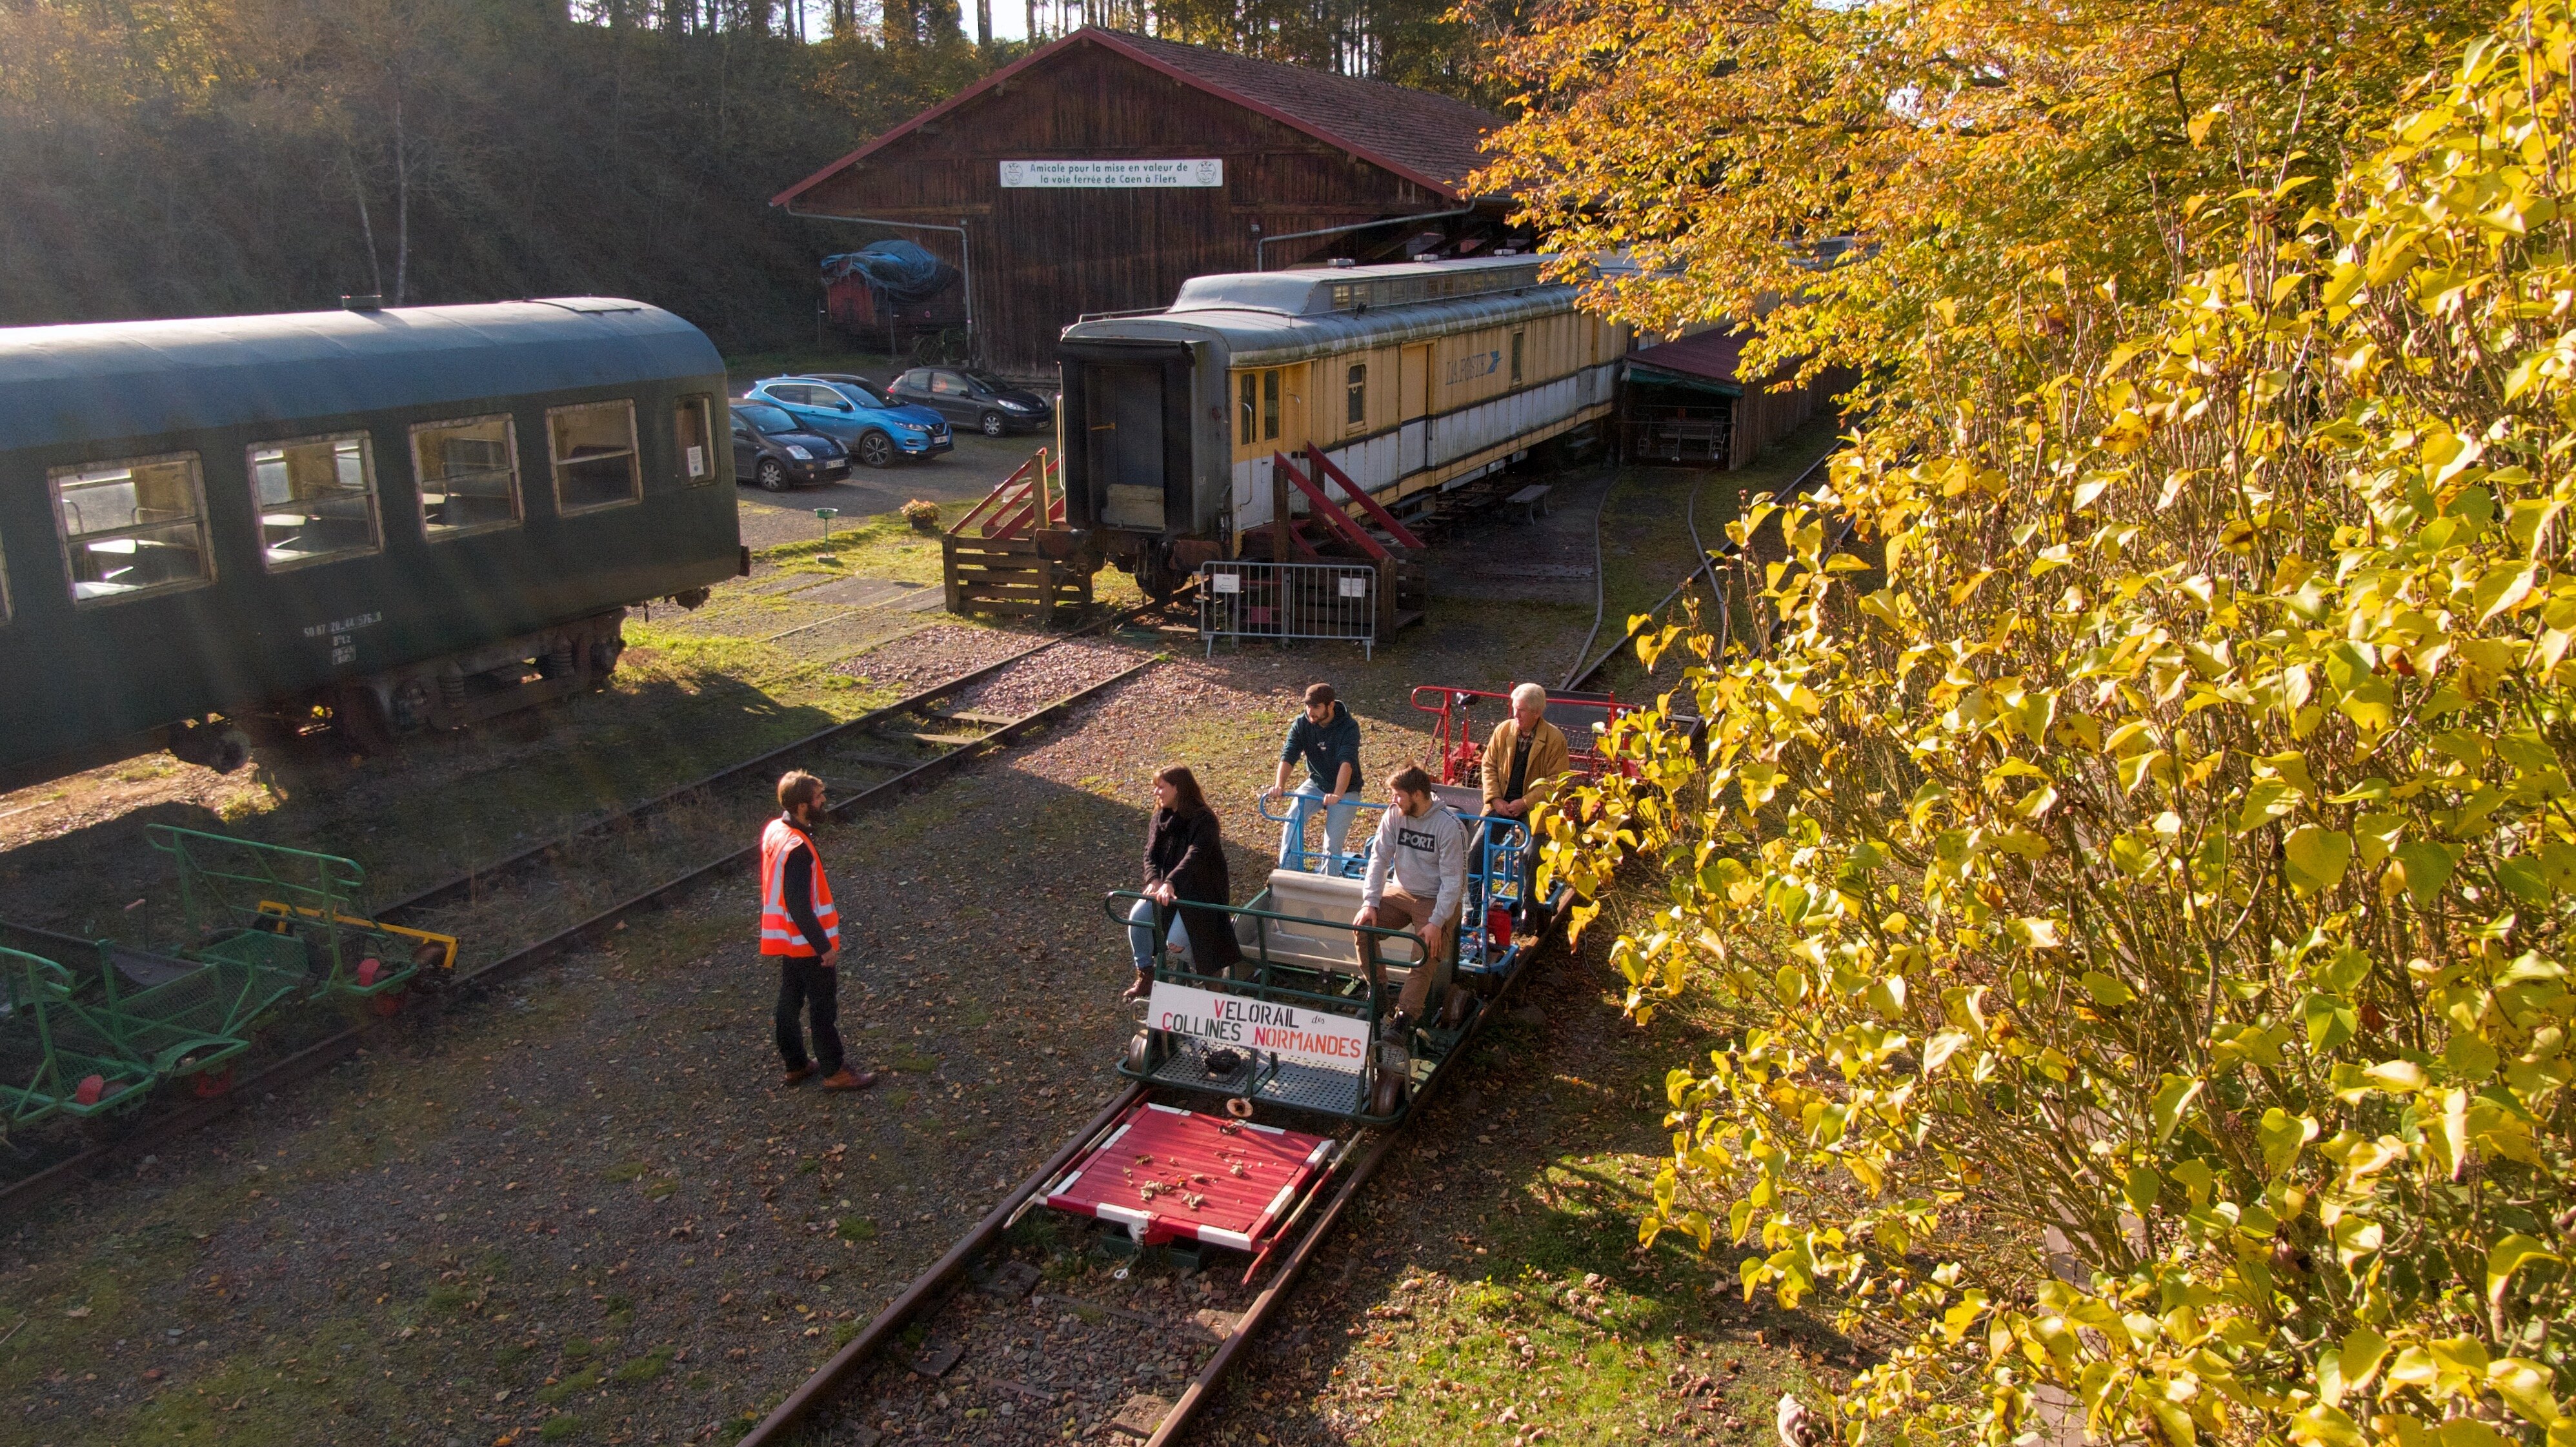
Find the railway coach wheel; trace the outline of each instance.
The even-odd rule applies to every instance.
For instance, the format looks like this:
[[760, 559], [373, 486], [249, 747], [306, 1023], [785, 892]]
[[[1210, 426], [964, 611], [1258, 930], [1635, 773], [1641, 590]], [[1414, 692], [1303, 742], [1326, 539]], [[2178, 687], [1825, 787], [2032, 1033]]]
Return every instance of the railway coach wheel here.
[[1139, 1029], [1130, 1041], [1126, 1051], [1125, 1064], [1128, 1069], [1139, 1074], [1149, 1073], [1152, 1063], [1151, 1032]]
[[593, 687], [604, 687], [618, 665], [626, 645], [621, 635], [610, 633], [593, 638], [589, 646], [590, 682]]
[[1148, 545], [1137, 556], [1131, 566], [1131, 572], [1141, 590], [1157, 604], [1166, 603], [1178, 592], [1185, 576], [1174, 571], [1164, 550], [1160, 545]]
[[759, 463], [756, 474], [756, 481], [761, 488], [774, 493], [787, 491], [788, 479], [783, 463], [774, 458], [763, 458]]
[[853, 450], [860, 461], [869, 467], [881, 469], [891, 466], [896, 456], [896, 449], [890, 438], [882, 432], [870, 431], [860, 436]]

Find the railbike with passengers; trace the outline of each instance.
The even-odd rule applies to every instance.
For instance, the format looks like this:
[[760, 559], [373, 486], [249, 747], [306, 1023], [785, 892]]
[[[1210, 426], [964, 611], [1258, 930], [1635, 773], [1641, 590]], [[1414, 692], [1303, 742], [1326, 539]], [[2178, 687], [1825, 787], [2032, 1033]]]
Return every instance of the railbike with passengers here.
[[[1223, 972], [1202, 973], [1181, 953], [1158, 949], [1150, 994], [1118, 1070], [1147, 1089], [1030, 1199], [1113, 1226], [1133, 1248], [1162, 1247], [1186, 1258], [1218, 1246], [1252, 1255], [1248, 1283], [1369, 1132], [1397, 1129], [1462, 1059], [1505, 993], [1530, 970], [1546, 935], [1521, 928], [1521, 920], [1553, 920], [1566, 898], [1562, 883], [1533, 911], [1523, 896], [1529, 832], [1522, 821], [1482, 817], [1473, 792], [1442, 785], [1432, 807], [1452, 810], [1468, 832], [1466, 873], [1447, 986], [1427, 998], [1419, 1020], [1401, 1020], [1395, 1007], [1412, 973], [1429, 965], [1424, 942], [1415, 932], [1353, 923], [1362, 903], [1366, 849], [1296, 848], [1245, 904], [1186, 906], [1223, 912], [1243, 958]], [[1128, 922], [1140, 892], [1114, 891], [1103, 907], [1121, 929], [1152, 928], [1158, 941], [1170, 934], [1168, 909], [1146, 927]], [[1359, 823], [1370, 826], [1390, 803], [1362, 803]], [[1261, 817], [1276, 824], [1288, 817], [1264, 807]]]

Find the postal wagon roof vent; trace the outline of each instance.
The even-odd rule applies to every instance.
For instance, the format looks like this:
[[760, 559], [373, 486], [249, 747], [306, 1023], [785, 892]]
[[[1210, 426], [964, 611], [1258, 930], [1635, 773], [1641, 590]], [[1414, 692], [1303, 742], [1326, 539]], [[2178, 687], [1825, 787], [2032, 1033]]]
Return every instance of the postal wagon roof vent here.
[[1338, 267], [1266, 273], [1224, 273], [1193, 278], [1185, 282], [1168, 312], [1251, 311], [1293, 316], [1318, 316], [1513, 292], [1541, 285], [1541, 270], [1554, 257], [1539, 256]]

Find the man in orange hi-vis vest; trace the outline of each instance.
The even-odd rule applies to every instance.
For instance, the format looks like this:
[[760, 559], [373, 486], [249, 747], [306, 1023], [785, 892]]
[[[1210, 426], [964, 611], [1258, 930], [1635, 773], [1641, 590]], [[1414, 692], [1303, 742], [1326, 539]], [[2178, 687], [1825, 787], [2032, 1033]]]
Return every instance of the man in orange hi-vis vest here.
[[[836, 1028], [839, 918], [812, 834], [824, 816], [825, 792], [821, 779], [796, 770], [781, 777], [776, 790], [782, 813], [766, 825], [760, 844], [760, 952], [780, 959], [781, 975], [776, 1011], [776, 1041], [785, 1065], [784, 1085], [795, 1086], [820, 1070], [826, 1090], [861, 1090], [876, 1083], [875, 1072], [855, 1073], [845, 1063], [843, 1042]], [[810, 1016], [813, 1054], [809, 1059], [801, 1017]]]

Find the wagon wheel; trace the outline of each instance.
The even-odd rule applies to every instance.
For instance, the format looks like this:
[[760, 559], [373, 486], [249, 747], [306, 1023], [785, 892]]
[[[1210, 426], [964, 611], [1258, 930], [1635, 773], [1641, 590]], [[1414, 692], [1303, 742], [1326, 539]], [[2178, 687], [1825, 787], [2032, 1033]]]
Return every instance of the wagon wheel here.
[[1140, 589], [1157, 604], [1168, 603], [1182, 586], [1184, 575], [1177, 574], [1169, 566], [1165, 551], [1160, 544], [1150, 544], [1140, 553], [1132, 566], [1131, 571]]

